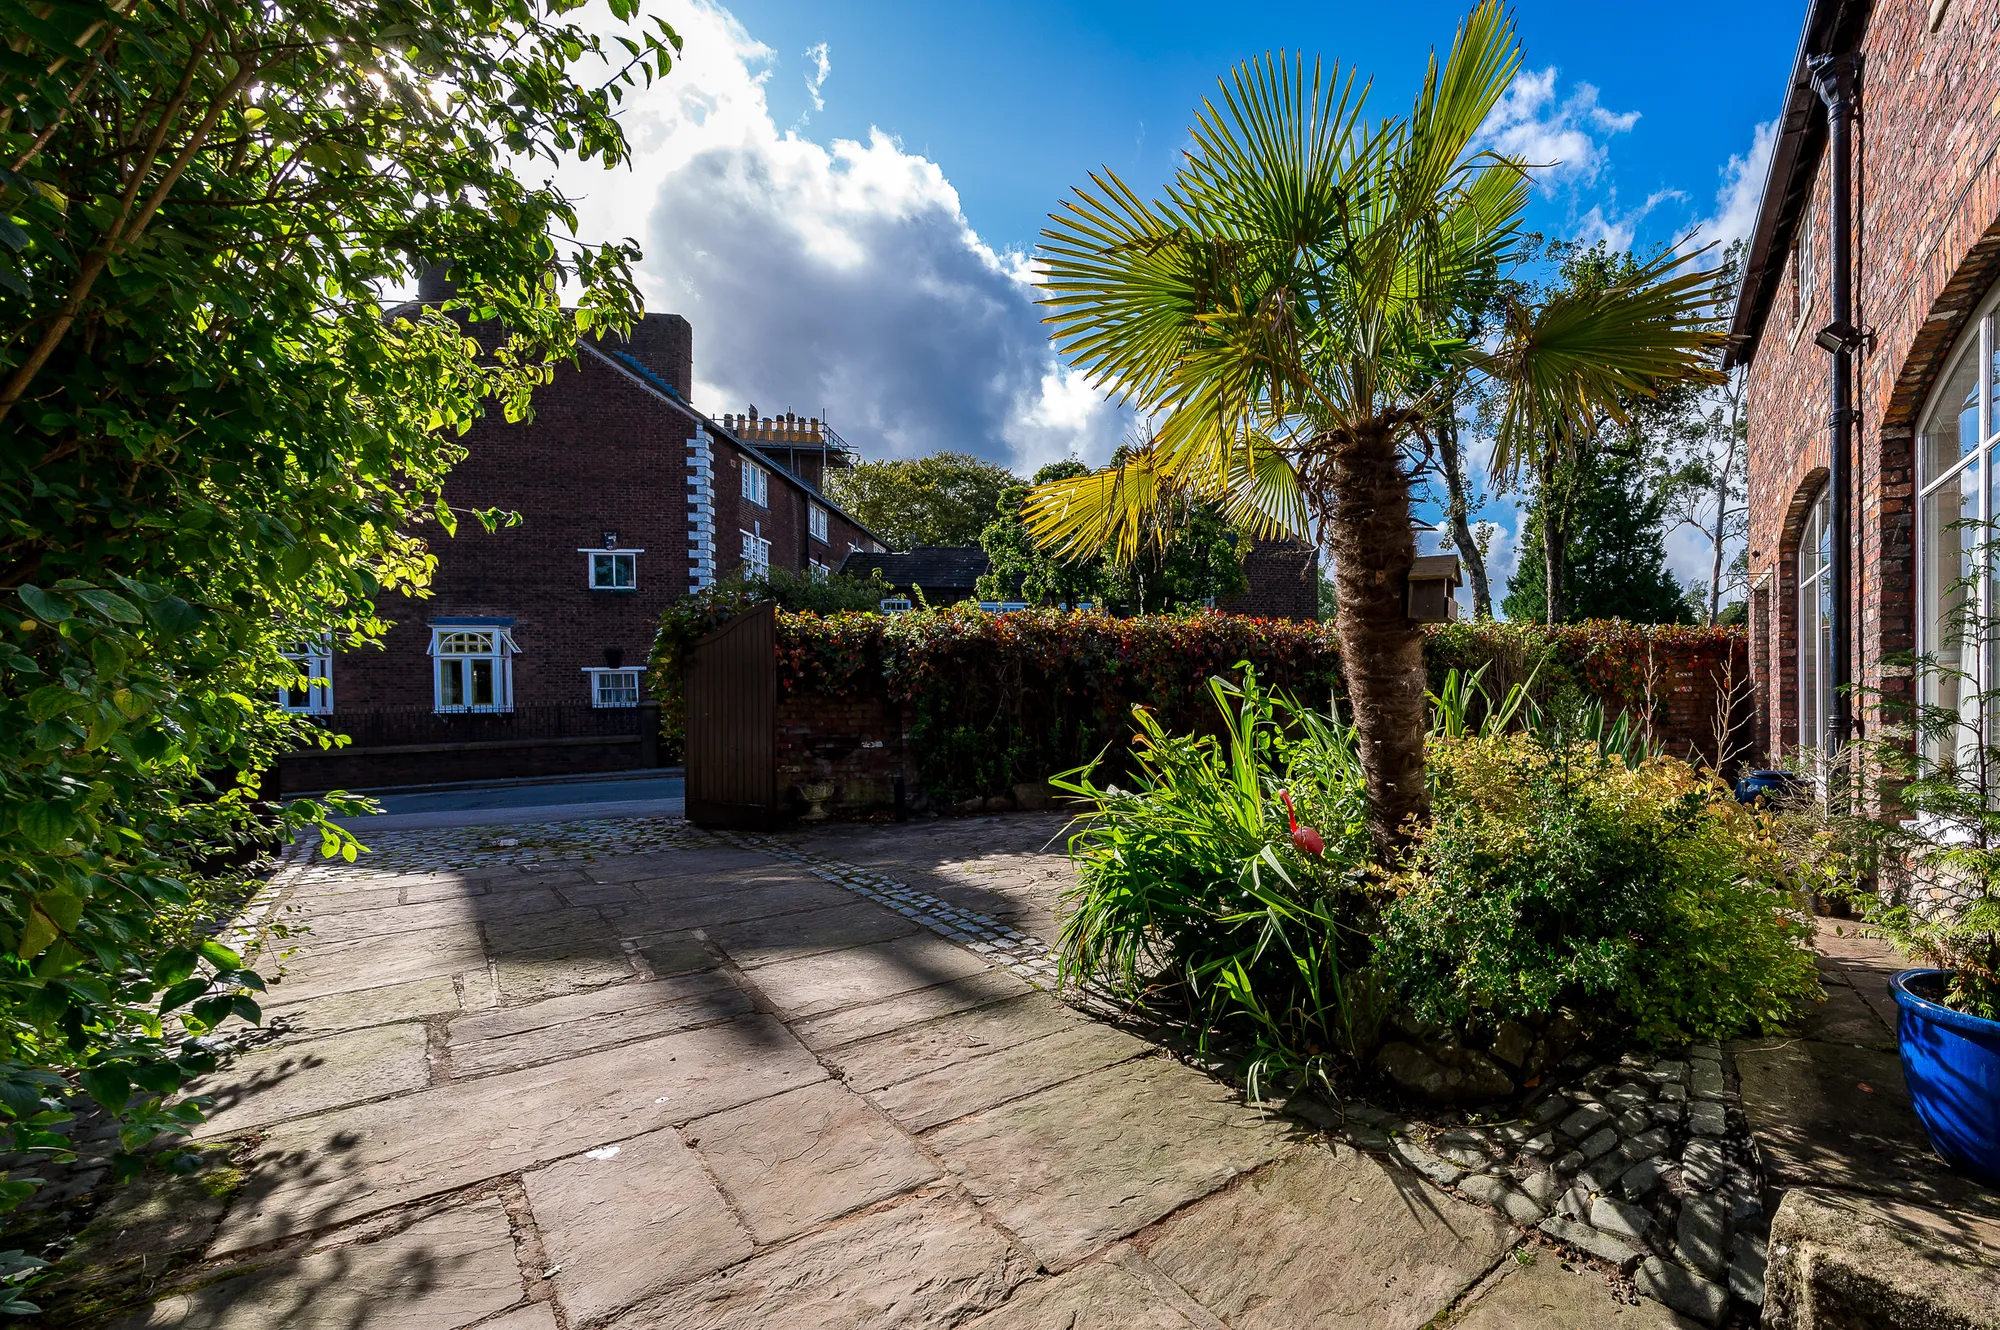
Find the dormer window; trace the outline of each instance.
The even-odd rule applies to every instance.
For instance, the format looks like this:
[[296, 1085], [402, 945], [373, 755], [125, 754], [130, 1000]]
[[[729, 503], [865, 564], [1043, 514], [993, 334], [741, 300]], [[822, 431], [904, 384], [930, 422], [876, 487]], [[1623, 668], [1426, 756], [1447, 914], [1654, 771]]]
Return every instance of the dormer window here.
[[829, 520], [827, 510], [817, 505], [809, 505], [809, 531], [812, 538], [825, 544], [829, 538]]
[[588, 584], [591, 590], [636, 591], [636, 555], [646, 552], [642, 549], [584, 549], [579, 551], [587, 556]]
[[434, 659], [434, 708], [438, 713], [505, 712], [512, 711], [511, 660], [518, 651], [510, 632], [513, 620], [441, 620], [431, 623], [432, 643], [429, 653]]
[[742, 462], [741, 479], [741, 497], [759, 506], [768, 507], [768, 473], [764, 468], [746, 459]]

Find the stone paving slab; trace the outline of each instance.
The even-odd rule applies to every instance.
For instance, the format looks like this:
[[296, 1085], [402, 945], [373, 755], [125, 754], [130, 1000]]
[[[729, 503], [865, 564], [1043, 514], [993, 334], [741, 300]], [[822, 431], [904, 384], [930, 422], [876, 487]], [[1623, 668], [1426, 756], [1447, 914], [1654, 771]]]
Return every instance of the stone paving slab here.
[[865, 901], [856, 901], [850, 896], [847, 903], [819, 910], [811, 910], [722, 925], [711, 930], [714, 939], [741, 968], [750, 969], [788, 959], [890, 940], [919, 932], [919, 925]]
[[1151, 1045], [1111, 1027], [1093, 1023], [1082, 1024], [983, 1056], [970, 1058], [872, 1093], [869, 1098], [905, 1128], [920, 1132], [1007, 1101], [1153, 1051]]
[[1527, 1265], [1509, 1259], [1459, 1307], [1448, 1323], [1452, 1330], [1594, 1330], [1608, 1326], [1620, 1330], [1697, 1330], [1699, 1324], [1650, 1299], [1627, 1300], [1616, 1293], [1601, 1270], [1562, 1261], [1558, 1252], [1547, 1248], [1522, 1248], [1534, 1257]]
[[1484, 1276], [1516, 1241], [1514, 1228], [1492, 1212], [1432, 1190], [1408, 1174], [1352, 1149], [1313, 1149], [1289, 1157], [1171, 1219], [1139, 1244], [1158, 1267], [1235, 1330], [1290, 1330], [1302, 1326], [1360, 1330], [1415, 1330], [1447, 1310], [1462, 1292]]
[[988, 972], [988, 963], [972, 952], [924, 933], [883, 943], [774, 963], [757, 969], [753, 981], [787, 1021], [795, 1021], [869, 1001]]
[[527, 1069], [448, 1085], [272, 1128], [260, 1147], [251, 1182], [223, 1225], [214, 1253], [235, 1251], [366, 1215], [710, 1113], [824, 1077], [825, 1071], [774, 1020], [754, 1017]]
[[932, 1193], [868, 1213], [761, 1254], [726, 1271], [640, 1307], [611, 1323], [615, 1330], [903, 1330], [945, 1330], [1001, 1303], [1029, 1274], [1033, 1263], [970, 1204]]
[[1002, 1307], [970, 1323], [967, 1330], [1207, 1330], [1208, 1318], [1196, 1321], [1153, 1286], [1113, 1260], [1097, 1260], [1058, 1276], [1024, 1287]]
[[426, 1028], [417, 1023], [402, 1023], [255, 1050], [233, 1059], [228, 1066], [190, 1085], [190, 1093], [214, 1097], [215, 1105], [194, 1138], [210, 1139], [372, 1099], [423, 1089], [428, 1083]]
[[637, 977], [638, 972], [632, 957], [619, 942], [607, 936], [579, 944], [561, 945], [500, 955], [491, 962], [502, 1003], [509, 1006], [533, 1003], [606, 985], [622, 983]]
[[682, 896], [689, 884], [676, 882], [630, 905], [598, 907], [620, 937], [697, 928], [711, 929], [731, 923], [815, 909], [836, 908], [854, 903], [853, 894], [832, 885], [800, 878], [786, 869], [716, 891], [711, 880], [707, 894]]
[[[267, 980], [269, 1003], [288, 1003], [433, 977], [441, 977], [486, 966], [486, 948], [475, 925], [463, 924], [380, 938], [334, 943], [280, 944], [253, 958], [250, 963]], [[281, 957], [270, 953], [281, 950], [287, 954]]]
[[883, 1089], [976, 1057], [981, 1057], [1077, 1026], [1086, 1018], [1044, 993], [1033, 994], [950, 1015], [823, 1052], [821, 1057], [854, 1088], [864, 1092]]
[[524, 1287], [508, 1218], [500, 1201], [488, 1200], [424, 1218], [398, 1233], [287, 1259], [162, 1300], [148, 1310], [118, 1323], [117, 1330], [348, 1330], [458, 1330], [524, 1299]]
[[709, 969], [650, 981], [614, 984], [529, 1004], [470, 1014], [450, 1022], [447, 1049], [452, 1077], [463, 1078], [523, 1067], [751, 1014], [751, 999], [719, 973]]
[[926, 1138], [974, 1198], [1027, 1243], [1050, 1270], [1063, 1269], [1285, 1152], [1288, 1132], [1278, 1122], [1242, 1106], [1233, 1091], [1184, 1066], [1158, 1057], [1113, 1067], [942, 1128]]
[[911, 1028], [936, 1018], [1036, 993], [1035, 988], [1013, 975], [983, 968], [941, 984], [896, 993], [886, 998], [791, 1022], [793, 1032], [808, 1048], [824, 1053], [868, 1039]]
[[497, 990], [492, 989], [483, 964], [473, 974], [473, 983], [465, 984], [462, 975], [439, 975], [380, 987], [351, 990], [302, 1001], [270, 1004], [265, 1010], [265, 1027], [287, 1038], [312, 1037], [437, 1015], [454, 1014], [469, 1006], [482, 1006], [497, 1000]]
[[553, 1283], [573, 1326], [601, 1318], [645, 1298], [662, 1293], [735, 1264], [751, 1254], [754, 1243], [708, 1177], [696, 1155], [672, 1129], [664, 1129], [527, 1172], [523, 1183], [554, 1274]]
[[793, 1237], [818, 1224], [920, 1186], [938, 1176], [940, 1166], [861, 1097], [835, 1083], [824, 1081], [689, 1123], [685, 1133], [761, 1245]]

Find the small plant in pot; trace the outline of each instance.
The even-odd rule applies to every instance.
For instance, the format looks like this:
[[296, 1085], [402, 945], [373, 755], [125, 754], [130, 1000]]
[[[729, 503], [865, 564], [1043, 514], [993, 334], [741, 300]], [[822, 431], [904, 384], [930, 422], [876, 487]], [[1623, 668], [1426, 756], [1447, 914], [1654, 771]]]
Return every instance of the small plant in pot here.
[[1956, 589], [1960, 611], [1952, 617], [1943, 648], [1914, 662], [1918, 691], [1910, 740], [1880, 739], [1856, 747], [1849, 760], [1826, 762], [1818, 782], [1831, 822], [1847, 831], [1860, 863], [1875, 869], [1854, 893], [1865, 920], [1925, 966], [1896, 974], [1891, 989], [1899, 1010], [1898, 1040], [1905, 1077], [1915, 1108], [1939, 1154], [1953, 1167], [1989, 1183], [2000, 1184], [2000, 731], [2000, 678], [1980, 679], [1976, 643], [1994, 641], [2000, 616], [1978, 616], [1970, 582]]

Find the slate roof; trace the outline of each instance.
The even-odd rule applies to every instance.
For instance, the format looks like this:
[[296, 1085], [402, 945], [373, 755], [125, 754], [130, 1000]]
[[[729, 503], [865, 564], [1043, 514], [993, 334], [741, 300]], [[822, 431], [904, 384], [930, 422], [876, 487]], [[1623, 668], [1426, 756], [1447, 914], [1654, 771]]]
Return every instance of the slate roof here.
[[976, 580], [990, 569], [990, 562], [984, 551], [976, 547], [920, 547], [905, 553], [850, 553], [841, 565], [841, 573], [865, 577], [879, 568], [884, 581], [901, 591], [919, 585], [931, 602], [941, 603], [974, 597]]

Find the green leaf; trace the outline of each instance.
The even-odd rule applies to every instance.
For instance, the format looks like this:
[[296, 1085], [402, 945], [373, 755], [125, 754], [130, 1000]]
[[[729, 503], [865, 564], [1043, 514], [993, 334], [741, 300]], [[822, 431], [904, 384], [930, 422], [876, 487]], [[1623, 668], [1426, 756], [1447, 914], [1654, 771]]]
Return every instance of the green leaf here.
[[121, 1112], [129, 1102], [132, 1092], [131, 1080], [123, 1069], [110, 1066], [102, 1066], [86, 1070], [79, 1075], [78, 1079], [83, 1088], [106, 1109], [115, 1114]]
[[193, 631], [201, 622], [201, 613], [186, 601], [176, 596], [168, 595], [147, 607], [147, 615], [160, 630], [171, 635], [180, 635]]
[[200, 997], [209, 990], [209, 982], [204, 978], [189, 978], [176, 983], [167, 989], [160, 998], [159, 1011], [164, 1015], [183, 1005]]
[[112, 592], [98, 589], [77, 591], [78, 598], [91, 606], [107, 617], [119, 622], [134, 623], [142, 622], [143, 617], [138, 609], [122, 597]]
[[434, 514], [439, 524], [448, 535], [456, 536], [458, 524], [456, 516], [447, 504], [443, 497], [438, 497], [434, 507]]
[[72, 611], [66, 603], [31, 585], [24, 585], [18, 589], [18, 596], [34, 617], [50, 623], [64, 622], [72, 616]]
[[197, 955], [192, 949], [177, 947], [163, 954], [155, 963], [150, 976], [160, 986], [178, 984], [193, 974], [197, 963]]
[[76, 825], [77, 819], [71, 811], [59, 803], [45, 800], [26, 805], [18, 812], [17, 821], [23, 834], [35, 848], [45, 851], [54, 851], [62, 846]]
[[233, 970], [241, 968], [243, 962], [240, 954], [216, 940], [211, 938], [202, 940], [199, 947], [200, 955], [219, 970]]

